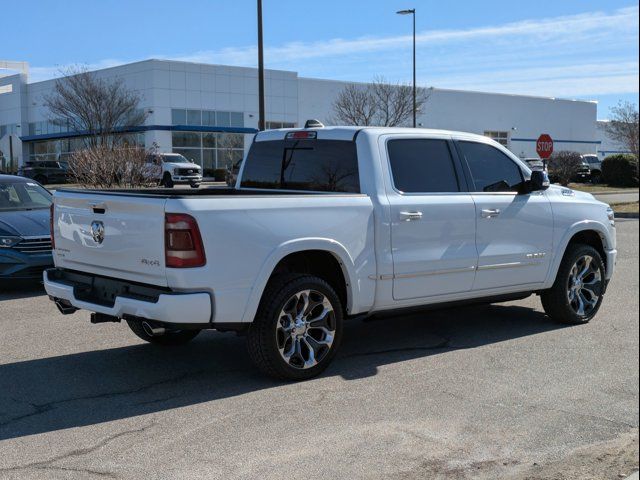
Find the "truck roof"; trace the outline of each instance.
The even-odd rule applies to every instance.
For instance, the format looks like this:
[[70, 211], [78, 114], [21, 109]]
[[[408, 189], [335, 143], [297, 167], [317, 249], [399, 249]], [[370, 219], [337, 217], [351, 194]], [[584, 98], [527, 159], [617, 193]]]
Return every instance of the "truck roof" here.
[[312, 131], [317, 132], [317, 139], [334, 140], [352, 140], [359, 134], [379, 135], [384, 134], [418, 134], [449, 135], [457, 137], [474, 138], [485, 142], [490, 139], [485, 136], [466, 132], [421, 128], [397, 127], [354, 126], [327, 126], [329, 127], [311, 128], [294, 128], [278, 129], [262, 131], [256, 134], [255, 141], [271, 141], [284, 139], [289, 132]]

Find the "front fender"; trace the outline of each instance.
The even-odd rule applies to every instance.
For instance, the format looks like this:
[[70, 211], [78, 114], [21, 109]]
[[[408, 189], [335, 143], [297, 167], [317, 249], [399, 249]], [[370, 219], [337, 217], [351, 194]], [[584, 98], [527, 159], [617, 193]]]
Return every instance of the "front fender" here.
[[602, 241], [603, 247], [606, 252], [615, 248], [615, 240], [613, 239], [608, 227], [601, 222], [592, 220], [584, 220], [575, 223], [568, 228], [557, 244], [556, 253], [550, 267], [549, 273], [545, 283], [545, 288], [550, 288], [554, 282], [561, 262], [563, 258], [569, 243], [575, 235], [583, 231], [594, 231], [598, 233]]
[[243, 317], [241, 322], [252, 322], [257, 311], [263, 293], [269, 279], [275, 268], [282, 259], [291, 254], [311, 250], [327, 251], [335, 256], [341, 267], [346, 281], [347, 301], [347, 311], [351, 312], [358, 301], [361, 286], [357, 274], [353, 258], [342, 244], [332, 239], [320, 238], [307, 238], [288, 241], [276, 247], [263, 264], [253, 285]]

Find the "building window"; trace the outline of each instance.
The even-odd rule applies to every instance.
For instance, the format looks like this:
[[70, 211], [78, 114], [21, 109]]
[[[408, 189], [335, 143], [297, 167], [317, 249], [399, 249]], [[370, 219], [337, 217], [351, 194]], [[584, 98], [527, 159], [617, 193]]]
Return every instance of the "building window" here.
[[267, 121], [266, 124], [266, 129], [272, 129], [291, 128], [295, 128], [296, 124], [292, 122]]
[[202, 112], [199, 110], [188, 110], [186, 111], [187, 117], [187, 124], [190, 125], [201, 125], [202, 123], [202, 118], [201, 120]]
[[205, 176], [213, 176], [216, 169], [225, 169], [241, 160], [244, 155], [244, 134], [226, 133], [202, 132], [172, 132], [172, 138], [173, 142], [172, 149], [173, 153], [179, 153], [203, 167]]
[[172, 115], [172, 124], [175, 125], [185, 125], [186, 123], [186, 110], [184, 109], [172, 109], [171, 113]]
[[173, 131], [172, 134], [172, 146], [176, 147], [201, 148], [201, 134], [194, 132], [177, 132]]
[[200, 110], [172, 109], [172, 125], [200, 125], [209, 126], [232, 127], [244, 127], [244, 113], [239, 112]]
[[[29, 154], [29, 160], [33, 162], [50, 161], [68, 161], [75, 151], [83, 149], [87, 147], [87, 136], [83, 137], [76, 137], [67, 139], [49, 140], [28, 142]], [[116, 134], [119, 140], [123, 146], [128, 146], [145, 147], [145, 137], [144, 133], [136, 133], [134, 134]]]
[[508, 147], [509, 139], [509, 132], [505, 131], [484, 131], [484, 136], [488, 137], [501, 144], [506, 147]]

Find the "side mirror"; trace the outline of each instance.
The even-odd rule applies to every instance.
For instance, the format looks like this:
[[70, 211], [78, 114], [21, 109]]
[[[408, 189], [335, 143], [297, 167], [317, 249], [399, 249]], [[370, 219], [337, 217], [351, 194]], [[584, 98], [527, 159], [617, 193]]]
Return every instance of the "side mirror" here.
[[542, 170], [533, 170], [531, 174], [530, 180], [526, 181], [524, 187], [524, 193], [529, 193], [537, 191], [543, 191], [549, 188], [550, 184], [547, 172]]

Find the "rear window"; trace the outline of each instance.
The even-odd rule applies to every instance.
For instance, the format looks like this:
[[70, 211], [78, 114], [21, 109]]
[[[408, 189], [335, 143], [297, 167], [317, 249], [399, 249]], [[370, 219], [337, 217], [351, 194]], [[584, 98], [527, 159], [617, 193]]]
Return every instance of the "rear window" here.
[[356, 147], [354, 142], [338, 140], [314, 140], [283, 140], [254, 142], [249, 150], [242, 176], [241, 187], [255, 188], [356, 193], [360, 192]]
[[458, 181], [450, 151], [446, 140], [428, 139], [393, 139], [388, 142], [387, 146], [394, 184], [397, 189], [403, 192], [412, 193], [459, 192]]

